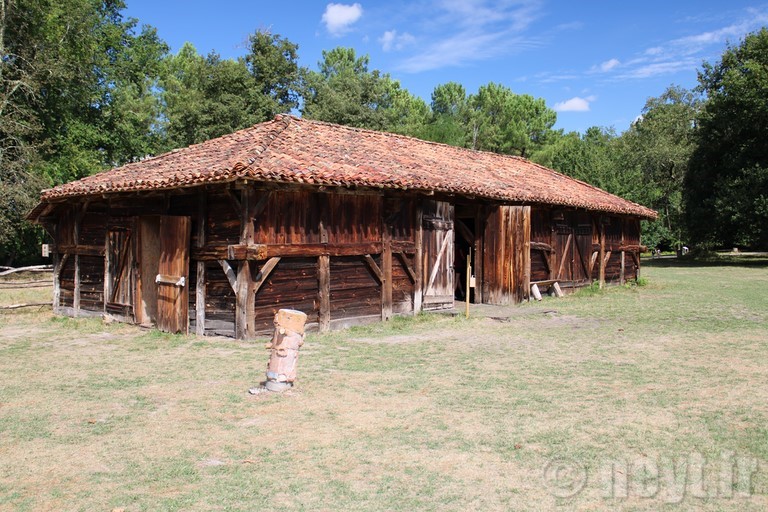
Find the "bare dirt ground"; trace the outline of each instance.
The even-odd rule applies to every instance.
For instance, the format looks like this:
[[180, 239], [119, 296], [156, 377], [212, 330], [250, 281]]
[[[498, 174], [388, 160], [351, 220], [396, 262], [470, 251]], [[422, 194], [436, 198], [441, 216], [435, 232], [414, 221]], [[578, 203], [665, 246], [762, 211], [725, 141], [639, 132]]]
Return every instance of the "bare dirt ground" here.
[[58, 318], [39, 308], [0, 314], [0, 510], [471, 510], [764, 510], [768, 508], [768, 298], [768, 271], [764, 265], [645, 268], [648, 286], [611, 289], [505, 308], [473, 308], [472, 318], [430, 315], [322, 335], [310, 334], [300, 356], [298, 385], [288, 393], [251, 396], [246, 392], [263, 378], [267, 355], [262, 343], [169, 335], [99, 320]]

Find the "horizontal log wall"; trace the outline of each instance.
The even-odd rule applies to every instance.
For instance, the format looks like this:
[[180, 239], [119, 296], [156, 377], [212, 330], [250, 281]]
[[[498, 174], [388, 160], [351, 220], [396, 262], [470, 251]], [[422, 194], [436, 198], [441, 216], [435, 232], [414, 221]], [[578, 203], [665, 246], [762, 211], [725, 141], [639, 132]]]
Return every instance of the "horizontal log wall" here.
[[[600, 278], [600, 255], [602, 247], [604, 277], [607, 282], [619, 282], [637, 277], [639, 261], [640, 234], [639, 221], [635, 218], [615, 216], [594, 212], [574, 211], [545, 208], [534, 208], [531, 217], [531, 282], [558, 280], [569, 286], [587, 284]], [[601, 244], [601, 232], [606, 239]]]
[[[115, 274], [120, 262], [110, 261], [107, 251], [110, 230], [134, 230], [129, 243], [137, 243], [137, 217], [152, 215], [188, 216], [192, 219], [188, 295], [190, 329], [197, 333], [250, 336], [271, 330], [273, 314], [281, 307], [300, 309], [309, 315], [309, 322], [324, 328], [351, 318], [408, 314], [421, 309], [422, 294], [431, 269], [424, 269], [423, 237], [425, 217], [431, 229], [453, 230], [452, 214], [445, 217], [445, 226], [434, 226], [436, 216], [427, 205], [441, 203], [409, 196], [389, 196], [374, 192], [356, 194], [270, 188], [255, 184], [237, 184], [150, 195], [126, 195], [61, 205], [56, 209], [57, 281], [58, 308], [75, 312], [108, 312], [128, 319], [132, 312], [105, 302], [105, 290], [120, 283], [105, 283], [105, 272]], [[607, 281], [636, 278], [639, 261], [628, 247], [639, 246], [639, 222], [632, 218], [613, 217], [602, 225], [601, 215], [583, 211], [559, 211], [549, 208], [492, 205], [477, 207], [476, 247], [482, 247], [478, 280], [484, 287], [478, 295], [486, 302], [503, 303], [522, 301], [529, 292], [529, 282], [552, 280], [559, 272], [580, 282], [598, 278], [601, 264]], [[451, 282], [444, 268], [433, 282]], [[118, 293], [121, 302], [131, 297], [123, 287]], [[594, 256], [602, 250], [604, 261]], [[450, 213], [454, 205], [444, 201]]]

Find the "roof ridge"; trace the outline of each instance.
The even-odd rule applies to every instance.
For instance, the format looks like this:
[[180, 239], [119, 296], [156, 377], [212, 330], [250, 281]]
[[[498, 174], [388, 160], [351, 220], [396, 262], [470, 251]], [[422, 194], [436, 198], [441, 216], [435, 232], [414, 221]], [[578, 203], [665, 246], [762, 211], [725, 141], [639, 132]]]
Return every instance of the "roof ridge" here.
[[238, 161], [231, 165], [231, 169], [236, 172], [240, 178], [254, 170], [254, 166], [270, 148], [279, 137], [297, 118], [288, 114], [277, 113], [273, 120], [255, 124], [250, 127], [245, 129], [244, 131], [257, 129], [269, 123], [277, 125], [276, 129], [268, 130], [265, 134], [263, 143], [253, 149], [254, 156], [249, 156], [247, 162]]

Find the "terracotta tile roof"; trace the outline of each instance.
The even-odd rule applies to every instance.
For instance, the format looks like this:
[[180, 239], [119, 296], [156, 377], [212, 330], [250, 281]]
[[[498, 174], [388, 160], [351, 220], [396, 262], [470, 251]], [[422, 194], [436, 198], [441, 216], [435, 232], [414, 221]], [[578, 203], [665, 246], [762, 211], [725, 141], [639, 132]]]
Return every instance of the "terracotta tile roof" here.
[[541, 203], [582, 208], [655, 219], [657, 212], [519, 157], [469, 150], [398, 135], [342, 126], [281, 115], [270, 121], [208, 141], [110, 170], [41, 192], [43, 202], [58, 198], [129, 191], [169, 189], [244, 179], [262, 181], [332, 186], [351, 186], [440, 192], [527, 204]]

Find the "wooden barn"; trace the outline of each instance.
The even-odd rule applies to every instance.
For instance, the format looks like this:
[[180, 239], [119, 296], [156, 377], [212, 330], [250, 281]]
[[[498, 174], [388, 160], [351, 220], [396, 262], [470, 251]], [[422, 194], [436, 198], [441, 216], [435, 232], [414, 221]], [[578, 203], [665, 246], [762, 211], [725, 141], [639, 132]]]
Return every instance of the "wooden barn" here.
[[471, 258], [475, 284], [470, 297], [476, 303], [509, 304], [527, 299], [533, 284], [577, 287], [597, 280], [619, 282], [636, 278], [639, 269], [640, 219], [655, 219], [656, 212], [521, 158], [453, 147], [402, 136], [283, 116], [244, 130], [43, 191], [40, 204], [27, 217], [50, 232], [55, 269], [54, 308], [59, 315], [103, 315], [172, 332], [227, 335], [245, 339], [270, 329], [275, 311], [283, 306], [302, 310], [321, 331], [363, 321], [453, 306], [457, 282], [464, 282], [466, 258]]

